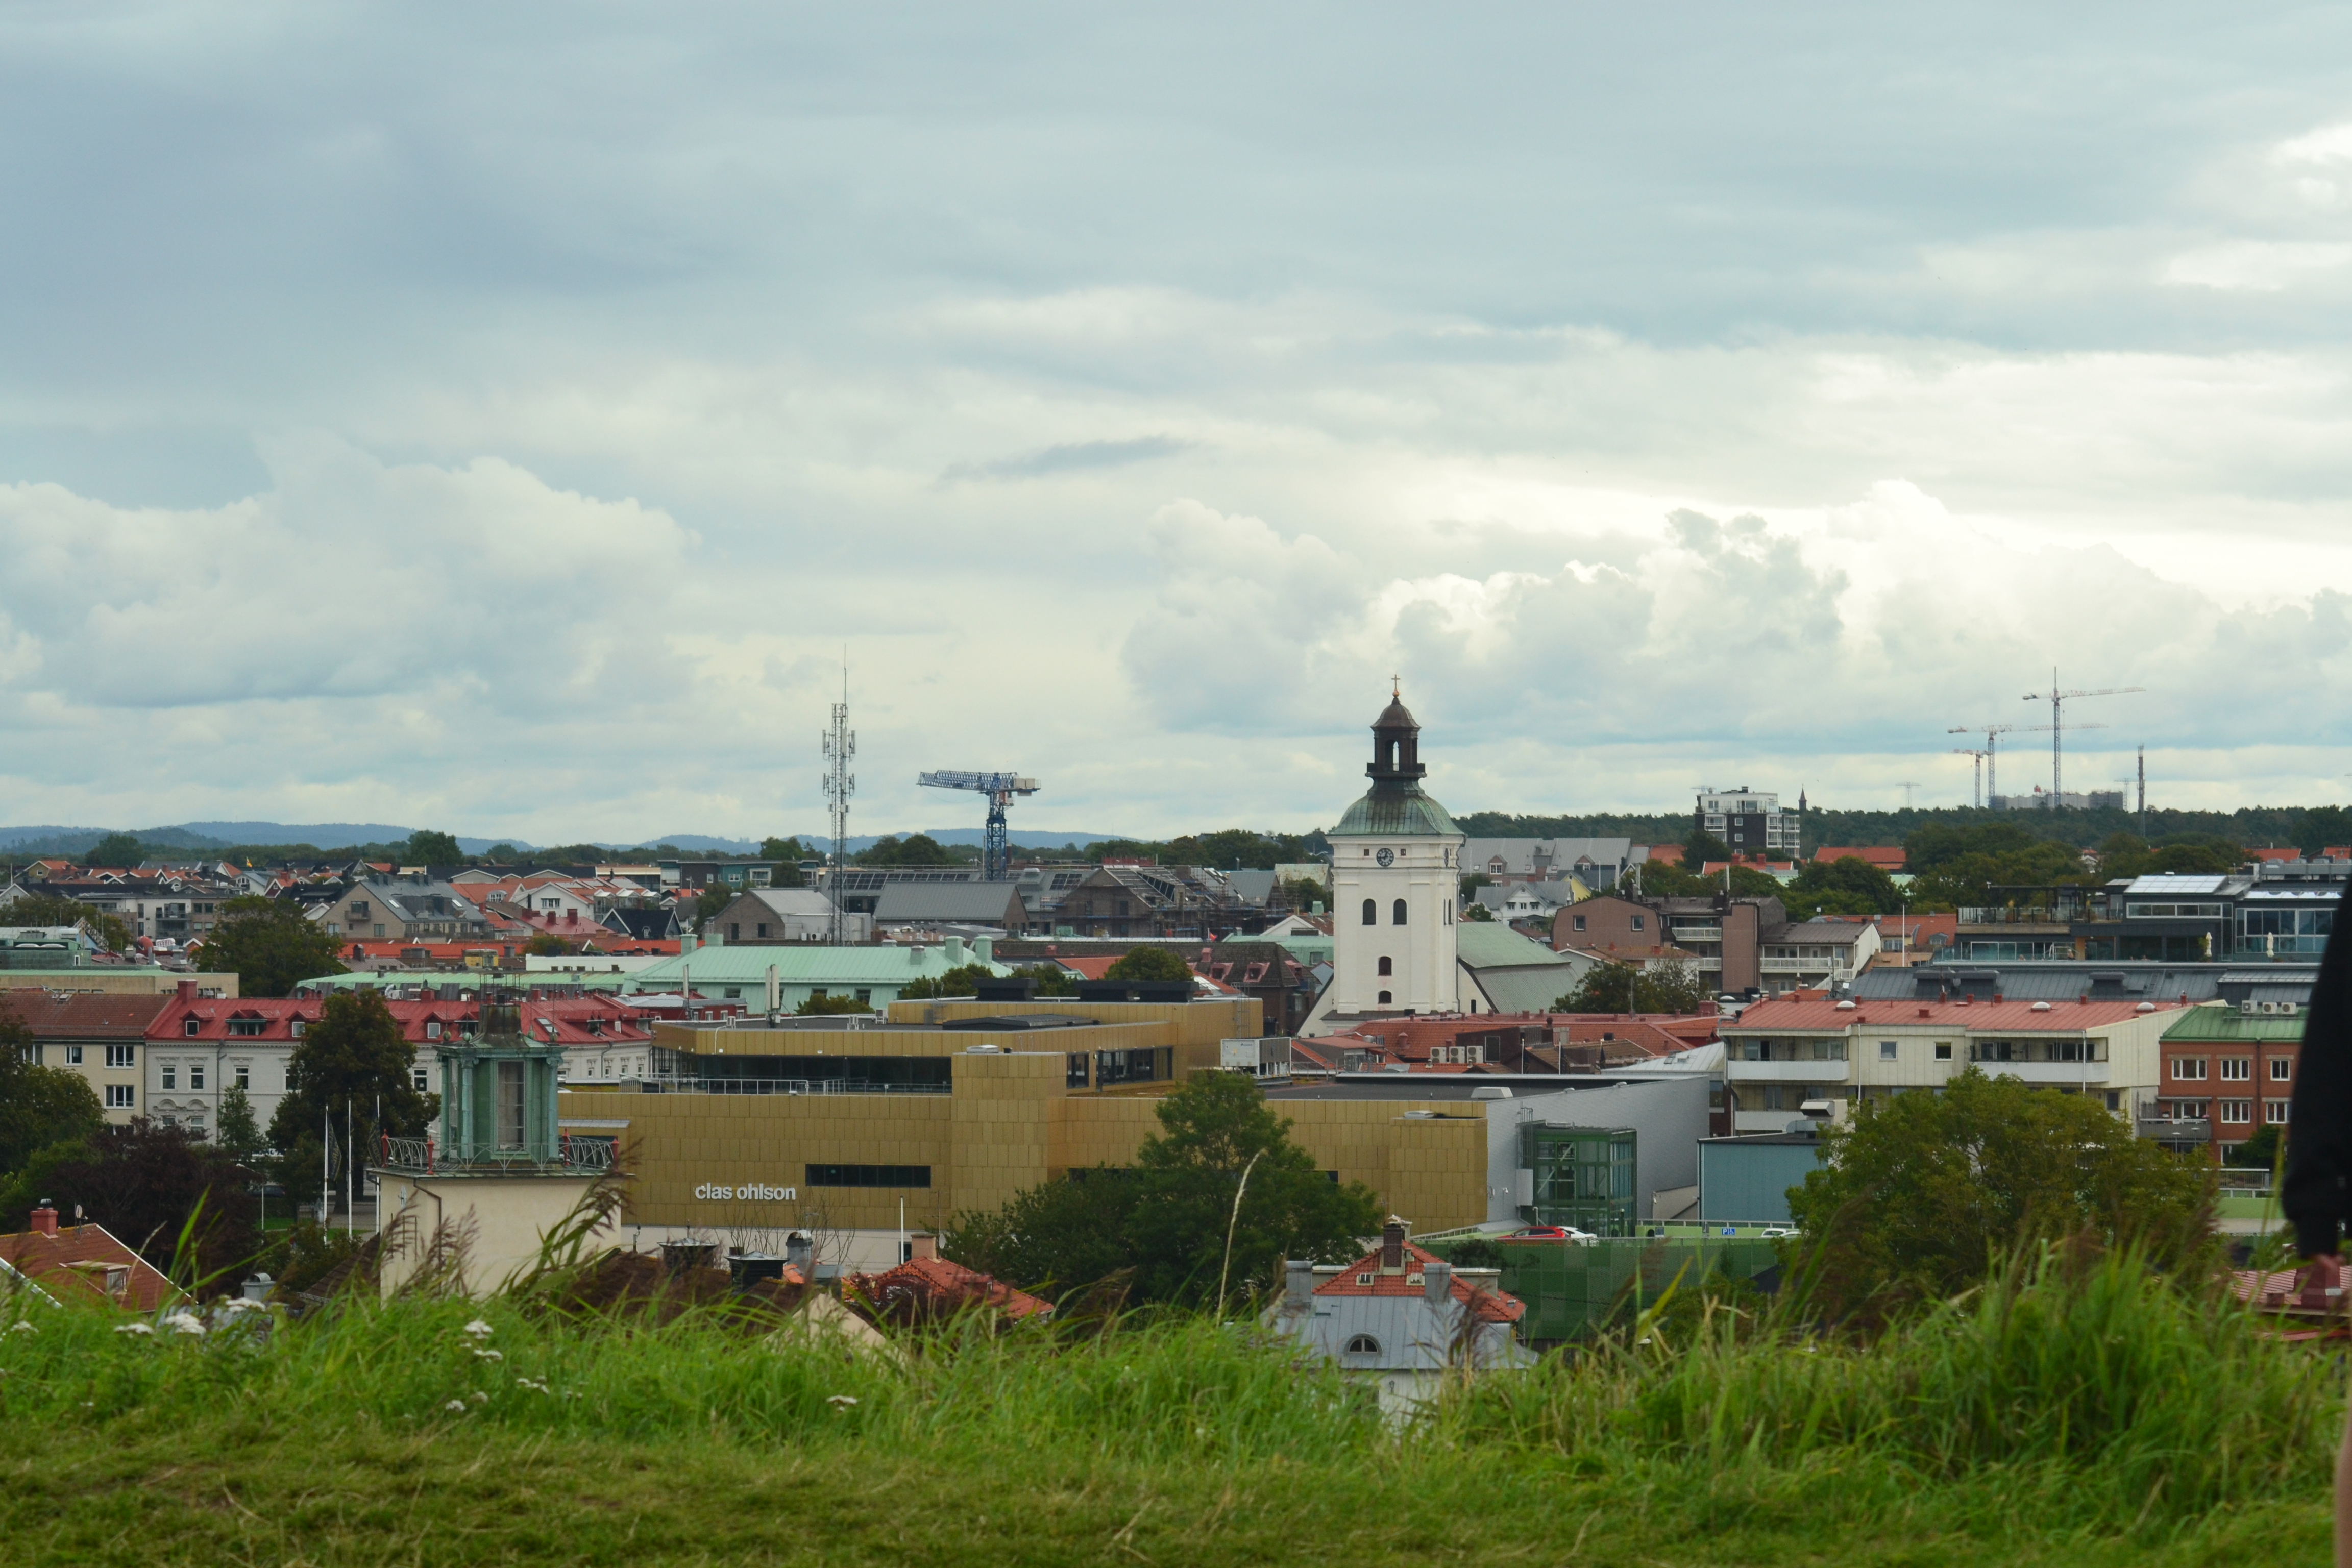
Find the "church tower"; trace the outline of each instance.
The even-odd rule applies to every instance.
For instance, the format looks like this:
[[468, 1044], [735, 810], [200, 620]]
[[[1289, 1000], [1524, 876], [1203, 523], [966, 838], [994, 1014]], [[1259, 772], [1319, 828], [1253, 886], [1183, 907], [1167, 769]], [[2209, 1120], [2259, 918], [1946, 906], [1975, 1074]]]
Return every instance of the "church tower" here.
[[1392, 700], [1374, 722], [1370, 789], [1330, 831], [1335, 951], [1330, 1012], [1342, 1015], [1459, 1011], [1455, 914], [1463, 833], [1420, 784], [1427, 770], [1418, 758], [1419, 724], [1392, 690]]

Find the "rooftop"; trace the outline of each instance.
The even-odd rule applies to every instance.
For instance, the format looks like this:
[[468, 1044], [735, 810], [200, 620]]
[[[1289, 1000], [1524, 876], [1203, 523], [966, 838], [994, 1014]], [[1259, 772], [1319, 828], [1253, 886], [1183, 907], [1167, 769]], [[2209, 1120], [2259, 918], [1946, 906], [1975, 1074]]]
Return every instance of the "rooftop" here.
[[[2108, 1026], [2134, 1018], [2147, 1004], [2129, 999], [2059, 1000], [1935, 1001], [1915, 998], [1841, 1002], [1819, 992], [1777, 997], [1755, 1003], [1722, 1029], [1726, 1035], [1766, 1035], [1780, 1032], [1833, 1032], [1859, 1026], [1931, 1026], [1971, 1032], [2073, 1032]], [[2179, 1004], [2159, 1000], [2151, 1010], [2176, 1009]]]

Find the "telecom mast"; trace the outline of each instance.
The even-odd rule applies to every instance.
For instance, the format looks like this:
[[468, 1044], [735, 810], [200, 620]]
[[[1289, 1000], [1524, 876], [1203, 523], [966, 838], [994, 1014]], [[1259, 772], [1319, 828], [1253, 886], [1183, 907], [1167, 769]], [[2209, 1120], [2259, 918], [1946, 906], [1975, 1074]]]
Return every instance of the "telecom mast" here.
[[844, 879], [846, 863], [845, 839], [850, 801], [856, 783], [847, 765], [856, 753], [856, 736], [848, 727], [847, 679], [848, 668], [845, 654], [842, 700], [832, 707], [831, 727], [822, 737], [823, 753], [828, 764], [823, 788], [830, 807], [831, 868], [829, 892], [828, 939], [832, 945], [846, 944]]

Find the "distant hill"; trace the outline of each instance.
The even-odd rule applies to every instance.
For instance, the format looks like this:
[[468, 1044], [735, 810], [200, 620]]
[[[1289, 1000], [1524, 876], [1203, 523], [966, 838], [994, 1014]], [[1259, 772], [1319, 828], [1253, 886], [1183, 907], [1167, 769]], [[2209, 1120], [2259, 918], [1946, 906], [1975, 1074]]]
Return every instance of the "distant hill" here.
[[[397, 825], [342, 823], [292, 825], [263, 821], [205, 821], [135, 829], [38, 825], [0, 827], [0, 850], [19, 856], [75, 854], [92, 847], [112, 831], [130, 832], [145, 845], [193, 851], [222, 851], [233, 847], [310, 846], [320, 849], [396, 844], [410, 837], [415, 829]], [[692, 854], [756, 855], [761, 840], [675, 832], [635, 841], [588, 841], [614, 851], [667, 845]], [[1012, 841], [1035, 848], [1058, 848], [1066, 844], [1084, 845], [1122, 837], [1112, 833], [1015, 829]], [[969, 826], [947, 829], [901, 829], [889, 836], [903, 838], [921, 831], [942, 844], [979, 846], [984, 831]], [[457, 835], [457, 841], [465, 853], [478, 854], [502, 843], [527, 851], [542, 847], [515, 837], [486, 837]], [[870, 847], [886, 835], [852, 835], [847, 843], [852, 853]], [[823, 835], [802, 834], [802, 842], [821, 852], [830, 847]]]

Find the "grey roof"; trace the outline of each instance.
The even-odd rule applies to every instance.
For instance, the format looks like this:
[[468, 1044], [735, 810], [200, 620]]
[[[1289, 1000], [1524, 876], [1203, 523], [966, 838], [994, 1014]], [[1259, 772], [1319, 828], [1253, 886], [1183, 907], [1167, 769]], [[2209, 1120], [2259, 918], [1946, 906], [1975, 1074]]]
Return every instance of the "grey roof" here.
[[1588, 860], [1597, 867], [1620, 868], [1629, 863], [1633, 846], [1629, 837], [1599, 837], [1522, 838], [1467, 838], [1460, 858], [1465, 870], [1487, 871], [1494, 858], [1502, 858], [1510, 875], [1531, 876], [1537, 872], [1536, 858], [1539, 854], [1549, 856], [1548, 866], [1555, 873], [1572, 871], [1580, 860]]
[[1009, 921], [1018, 925], [1025, 919], [1025, 910], [1012, 882], [970, 882], [962, 883], [891, 883], [882, 889], [873, 915], [876, 923], [947, 921], [1004, 927]]
[[1425, 837], [1457, 836], [1461, 832], [1441, 805], [1416, 784], [1379, 784], [1349, 808], [1337, 826], [1328, 831], [1326, 837]]
[[2222, 875], [2159, 873], [2138, 877], [2130, 883], [2127, 891], [2134, 895], [2170, 894], [2212, 894], [2220, 892], [2228, 878]]
[[811, 888], [751, 889], [743, 896], [755, 899], [778, 914], [822, 920], [829, 919], [834, 906], [824, 893]]
[[1867, 922], [1817, 920], [1791, 922], [1764, 939], [1772, 943], [1807, 942], [1827, 944], [1852, 945], [1871, 929]]
[[2095, 997], [2186, 999], [2193, 1003], [2260, 992], [2256, 999], [2306, 1000], [2318, 971], [2315, 965], [2291, 964], [2262, 965], [2061, 959], [2025, 961], [1940, 961], [1910, 968], [1866, 969], [1853, 979], [1852, 994], [1859, 1000], [1901, 1000], [1936, 996], [1942, 990], [1989, 996], [1995, 989], [2012, 1001], [2069, 1001], [2088, 993]]
[[1224, 873], [1226, 884], [1235, 896], [1252, 904], [1264, 905], [1271, 899], [1276, 880], [1276, 873], [1271, 870], [1242, 869]]
[[[436, 920], [480, 921], [483, 917], [479, 906], [466, 892], [446, 882], [412, 883], [368, 882], [352, 889], [384, 905], [405, 921], [422, 921]], [[441, 908], [435, 908], [435, 900], [441, 900]]]

